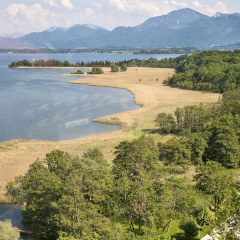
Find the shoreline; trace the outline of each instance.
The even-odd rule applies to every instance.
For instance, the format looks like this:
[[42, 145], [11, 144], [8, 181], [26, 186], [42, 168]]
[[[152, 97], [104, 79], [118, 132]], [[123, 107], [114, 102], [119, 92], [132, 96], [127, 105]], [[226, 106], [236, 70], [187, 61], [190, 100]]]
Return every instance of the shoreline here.
[[[163, 86], [162, 81], [174, 74], [174, 69], [147, 68], [129, 67], [126, 72], [111, 73], [110, 68], [102, 68], [105, 74], [93, 75], [87, 75], [90, 77], [67, 82], [73, 84], [84, 84], [89, 86], [110, 87], [125, 89], [131, 92], [134, 96], [134, 102], [142, 107], [131, 111], [122, 112], [98, 118], [93, 121], [102, 123], [118, 125], [122, 128], [116, 131], [100, 133], [83, 137], [76, 139], [53, 142], [49, 141], [31, 140], [13, 140], [0, 143], [0, 202], [6, 200], [3, 195], [6, 183], [13, 180], [14, 176], [23, 175], [27, 171], [30, 164], [34, 162], [37, 158], [43, 159], [47, 153], [55, 149], [66, 151], [73, 155], [80, 155], [91, 148], [100, 148], [110, 165], [114, 155], [114, 147], [124, 140], [130, 140], [137, 137], [143, 132], [156, 129], [154, 120], [159, 112], [173, 113], [177, 107], [182, 107], [186, 105], [213, 102], [218, 100], [219, 94], [211, 93], [205, 93], [194, 91], [172, 88], [168, 86]], [[155, 138], [165, 140], [170, 136], [161, 136], [159, 135]], [[64, 74], [60, 76], [72, 76], [72, 74]], [[81, 74], [82, 77], [88, 74]]]

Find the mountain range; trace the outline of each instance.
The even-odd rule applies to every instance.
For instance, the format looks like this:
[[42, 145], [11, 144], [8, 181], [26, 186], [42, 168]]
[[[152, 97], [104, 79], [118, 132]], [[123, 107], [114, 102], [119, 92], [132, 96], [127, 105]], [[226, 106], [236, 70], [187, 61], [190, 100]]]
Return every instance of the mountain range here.
[[17, 38], [3, 37], [0, 38], [0, 48], [39, 48], [62, 49], [102, 49], [125, 48], [142, 49], [159, 48], [179, 48], [183, 47], [206, 48], [210, 48], [215, 46], [232, 45], [236, 44], [240, 42], [240, 13], [229, 14], [217, 13], [214, 16], [210, 17], [188, 8], [172, 11], [169, 14], [151, 18], [141, 24], [134, 27], [118, 27], [110, 31], [104, 28], [98, 26], [85, 24], [83, 25], [78, 24], [68, 28], [53, 27], [41, 32], [34, 32]]

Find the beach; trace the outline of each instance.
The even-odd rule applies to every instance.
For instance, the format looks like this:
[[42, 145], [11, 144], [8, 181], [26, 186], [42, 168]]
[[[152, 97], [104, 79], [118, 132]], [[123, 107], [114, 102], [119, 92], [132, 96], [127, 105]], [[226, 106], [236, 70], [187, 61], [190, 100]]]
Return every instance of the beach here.
[[[89, 149], [96, 147], [102, 150], [110, 165], [114, 155], [114, 147], [120, 142], [124, 140], [129, 140], [138, 137], [142, 132], [146, 132], [156, 129], [154, 120], [159, 112], [173, 113], [177, 107], [182, 107], [186, 105], [213, 102], [217, 102], [219, 98], [219, 94], [209, 93], [205, 93], [174, 88], [162, 85], [163, 81], [174, 74], [174, 69], [145, 68], [129, 67], [126, 72], [111, 73], [110, 68], [103, 68], [104, 74], [96, 75], [83, 75], [88, 77], [69, 82], [69, 84], [85, 84], [91, 86], [109, 87], [126, 89], [134, 95], [135, 103], [142, 106], [140, 109], [135, 110], [102, 117], [94, 120], [99, 122], [118, 125], [122, 128], [117, 131], [103, 133], [66, 141], [60, 141], [56, 142], [32, 140], [16, 140], [0, 143], [0, 202], [5, 200], [4, 195], [6, 183], [13, 180], [15, 176], [22, 175], [27, 171], [30, 164], [34, 162], [37, 158], [43, 159], [47, 153], [55, 149], [66, 151], [74, 155], [80, 155]], [[156, 139], [164, 141], [168, 136], [161, 136], [156, 134]]]

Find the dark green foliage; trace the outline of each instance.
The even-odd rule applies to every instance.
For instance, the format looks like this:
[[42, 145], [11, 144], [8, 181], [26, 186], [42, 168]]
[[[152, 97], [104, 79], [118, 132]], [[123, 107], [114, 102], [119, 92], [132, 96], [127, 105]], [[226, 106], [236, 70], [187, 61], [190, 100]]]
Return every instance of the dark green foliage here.
[[198, 234], [198, 227], [197, 227], [195, 222], [191, 221], [190, 221], [186, 223], [184, 223], [182, 224], [182, 228], [184, 231], [186, 239], [194, 239], [194, 236], [195, 238]]
[[123, 72], [127, 71], [127, 66], [124, 62], [120, 67], [121, 71]]
[[22, 60], [24, 61], [12, 62], [9, 66], [9, 68], [20, 67], [18, 66], [30, 67], [34, 65], [27, 60]]
[[149, 137], [143, 136], [138, 139], [130, 142], [126, 141], [120, 143], [116, 148], [116, 157], [113, 162], [114, 164], [113, 168], [116, 202], [119, 216], [124, 216], [129, 224], [129, 228], [135, 232], [134, 223], [135, 218], [138, 225], [138, 233], [142, 235], [142, 227], [150, 221], [153, 204], [154, 195], [153, 182], [153, 173], [158, 169], [158, 152], [153, 140]]
[[99, 150], [92, 150], [87, 153], [81, 158], [72, 158], [67, 154], [59, 150], [56, 150], [46, 155], [46, 159], [44, 162], [40, 161], [33, 163], [25, 176], [20, 178], [16, 178], [15, 182], [9, 183], [7, 187], [8, 193], [17, 199], [20, 203], [25, 203], [25, 206], [22, 210], [24, 221], [30, 227], [34, 234], [42, 239], [57, 239], [60, 233], [62, 237], [66, 236], [70, 236], [81, 239], [89, 238], [94, 240], [96, 235], [104, 235], [109, 232], [109, 227], [107, 215], [110, 214], [108, 196], [112, 184], [110, 171], [102, 154]]
[[238, 168], [240, 161], [240, 147], [238, 137], [235, 132], [235, 126], [234, 119], [232, 115], [225, 115], [218, 118], [213, 121], [210, 125], [205, 128], [209, 131], [209, 136], [207, 142], [207, 146], [203, 158], [204, 161], [210, 161], [208, 160], [215, 161], [221, 163], [224, 167], [231, 168]]
[[115, 64], [112, 64], [111, 68], [111, 72], [118, 72], [119, 71], [119, 67]]
[[70, 74], [83, 74], [85, 73], [80, 70], [78, 70], [75, 72]]
[[88, 72], [88, 74], [103, 74], [104, 73], [102, 69], [103, 68], [97, 67], [93, 67], [92, 70], [92, 72]]
[[200, 211], [198, 212], [197, 217], [196, 219], [198, 224], [201, 226], [206, 226], [210, 225], [213, 221], [213, 218], [210, 211], [206, 206], [205, 208], [204, 208]]
[[[196, 183], [197, 181], [196, 187], [200, 190], [206, 195], [209, 202], [214, 208], [215, 216], [215, 221], [220, 221], [218, 222], [226, 221], [231, 213], [231, 206], [230, 208], [231, 203], [237, 189], [234, 186], [235, 182], [233, 172], [226, 169], [220, 163], [209, 161], [204, 165], [197, 167], [197, 174], [195, 177]], [[224, 214], [221, 213], [224, 212]]]
[[186, 130], [190, 130], [191, 132], [195, 132], [198, 130], [202, 130], [202, 128], [206, 122], [208, 122], [211, 118], [214, 110], [214, 106], [200, 104], [199, 106], [195, 105], [189, 105], [182, 108], [177, 108], [175, 112], [175, 114], [177, 125], [177, 130], [179, 131]]
[[175, 120], [173, 116], [171, 114], [161, 113], [156, 117], [155, 121], [157, 125], [158, 126], [161, 133], [174, 133], [176, 129], [176, 125], [177, 125]]
[[177, 73], [172, 76], [166, 83], [173, 87], [178, 87], [188, 89], [205, 91], [216, 92], [220, 92], [220, 93], [232, 90], [239, 88], [240, 70], [239, 66], [240, 60], [239, 53], [236, 51], [232, 52], [228, 51], [203, 51], [203, 52], [184, 57], [182, 56], [175, 59]]
[[164, 161], [165, 164], [168, 165], [176, 166], [177, 165], [183, 166], [188, 165], [190, 164], [191, 156], [191, 152], [187, 144], [188, 143], [183, 140], [184, 139], [180, 140], [176, 138], [171, 138], [164, 144], [159, 144], [160, 158], [160, 160]]
[[[109, 167], [101, 151], [97, 149], [87, 151], [80, 157], [72, 157], [63, 151], [55, 150], [47, 154], [43, 162], [38, 160], [31, 165], [24, 177], [16, 177], [14, 182], [9, 183], [7, 187], [8, 194], [16, 201], [24, 204], [23, 213], [24, 221], [30, 228], [35, 235], [41, 239], [76, 240], [85, 239], [99, 240], [105, 239], [109, 240], [148, 239], [171, 239], [170, 233], [173, 221], [191, 219], [196, 216], [200, 225], [208, 225], [211, 221], [208, 212], [199, 202], [204, 198], [211, 210], [215, 212], [216, 223], [224, 221], [234, 214], [240, 212], [240, 199], [236, 190], [236, 184], [232, 172], [223, 167], [219, 163], [208, 161], [205, 165], [201, 165], [197, 168], [196, 183], [197, 191], [193, 183], [185, 177], [176, 176], [176, 171], [172, 171], [170, 176], [167, 169], [176, 165], [183, 166], [190, 163], [192, 155], [190, 149], [195, 149], [195, 156], [201, 158], [203, 146], [202, 140], [197, 141], [199, 133], [195, 133], [192, 137], [179, 139], [174, 138], [163, 144], [159, 144], [161, 160], [165, 163], [166, 167], [158, 160], [159, 152], [152, 138], [144, 135], [137, 139], [130, 141], [123, 141], [116, 148], [115, 157], [112, 168]], [[187, 237], [193, 236], [193, 232], [187, 233], [195, 227], [190, 224], [185, 224]]]

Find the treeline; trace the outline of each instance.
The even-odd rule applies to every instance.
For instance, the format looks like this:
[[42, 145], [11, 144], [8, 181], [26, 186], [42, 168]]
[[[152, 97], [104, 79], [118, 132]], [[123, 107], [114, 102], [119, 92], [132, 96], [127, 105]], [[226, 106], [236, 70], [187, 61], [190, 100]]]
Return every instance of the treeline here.
[[[160, 113], [155, 120], [161, 133], [171, 133], [183, 136], [180, 140], [176, 138], [170, 139], [167, 143], [162, 146], [163, 154], [167, 158], [172, 160], [174, 166], [180, 165], [187, 162], [190, 164], [201, 164], [210, 161], [218, 162], [226, 168], [240, 168], [240, 89], [239, 89], [223, 93], [223, 99], [216, 104], [209, 105], [204, 105], [202, 104], [198, 106], [194, 105], [177, 108], [174, 115], [170, 114]], [[174, 155], [168, 153], [167, 150], [170, 149], [175, 148]]]
[[[190, 152], [181, 150], [181, 143], [174, 139], [164, 144], [156, 145], [153, 139], [147, 136], [143, 136], [135, 140], [121, 142], [116, 148], [115, 156], [111, 169], [108, 165], [100, 150], [94, 149], [84, 153], [82, 157], [70, 155], [59, 150], [55, 150], [47, 154], [44, 160], [38, 160], [31, 165], [25, 176], [16, 177], [14, 182], [10, 182], [7, 187], [8, 193], [14, 201], [24, 204], [22, 210], [24, 222], [39, 239], [78, 240], [82, 239], [127, 240], [131, 239], [150, 240], [196, 239], [200, 229], [206, 233], [213, 227], [227, 220], [234, 215], [236, 219], [233, 229], [237, 228], [240, 206], [240, 199], [234, 172], [225, 168], [219, 162], [209, 161], [204, 164], [198, 164], [193, 182], [187, 178], [176, 175], [175, 166], [181, 165], [186, 168], [190, 165], [186, 160]], [[196, 145], [201, 140], [195, 139]]]
[[171, 68], [176, 66], [177, 59], [176, 61], [174, 58], [167, 59], [167, 58], [160, 60], [153, 58], [149, 58], [151, 59], [145, 60], [134, 59], [123, 61], [117, 62], [107, 61], [109, 60], [101, 61], [95, 61], [87, 62], [79, 61], [75, 64], [71, 64], [68, 60], [63, 61], [63, 62], [58, 60], [52, 59], [50, 59], [46, 61], [41, 59], [39, 60], [35, 60], [34, 62], [30, 62], [27, 60], [23, 60], [16, 62], [12, 62], [9, 66], [9, 68], [22, 67], [75, 67], [110, 67], [114, 65], [121, 67], [124, 63], [127, 67], [155, 67], [166, 68], [164, 67]]
[[203, 50], [195, 48], [187, 47], [184, 47], [180, 48], [175, 48], [159, 49], [144, 49], [142, 50], [134, 51], [133, 54], [191, 54], [202, 51]]
[[200, 53], [196, 53], [190, 56], [184, 55], [176, 59], [180, 60], [175, 67], [177, 73], [170, 78], [165, 83], [173, 87], [177, 87], [187, 89], [204, 91], [215, 92], [223, 93], [223, 92], [239, 88], [240, 84], [240, 50], [233, 51], [204, 51]]
[[29, 61], [25, 59], [26, 60], [16, 61], [18, 62], [13, 62], [8, 66], [9, 68], [22, 67], [74, 67], [73, 63], [72, 65], [68, 60], [63, 61], [63, 62], [58, 60], [52, 59], [50, 59], [46, 61], [42, 59], [36, 60], [32, 62]]

